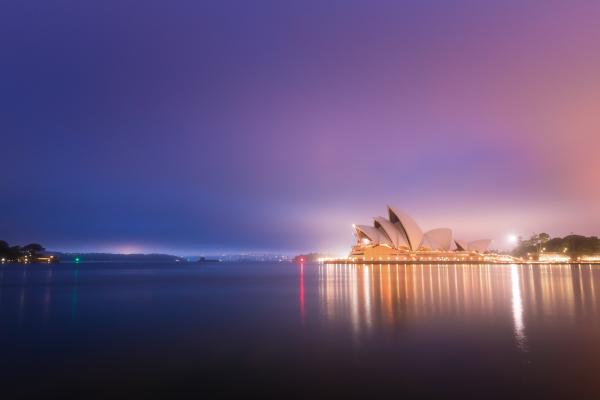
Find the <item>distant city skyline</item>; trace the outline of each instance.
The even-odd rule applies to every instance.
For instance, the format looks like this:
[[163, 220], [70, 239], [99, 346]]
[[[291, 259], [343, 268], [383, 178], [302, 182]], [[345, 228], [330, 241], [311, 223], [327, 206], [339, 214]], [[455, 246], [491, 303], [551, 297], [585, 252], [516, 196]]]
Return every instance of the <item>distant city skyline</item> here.
[[423, 228], [452, 227], [457, 237], [472, 240], [484, 237], [493, 238], [492, 248], [512, 248], [515, 237], [534, 233], [600, 235], [600, 187], [598, 183], [600, 136], [600, 2], [584, 1], [435, 2], [304, 1], [296, 4], [275, 1], [107, 2], [6, 2], [0, 5], [0, 28], [3, 56], [0, 66], [1, 146], [0, 239], [19, 244], [38, 242], [50, 249], [63, 251], [158, 252], [183, 255], [251, 251], [291, 254], [314, 251], [344, 254], [353, 241], [351, 226], [375, 218], [374, 212], [389, 201], [419, 220]]

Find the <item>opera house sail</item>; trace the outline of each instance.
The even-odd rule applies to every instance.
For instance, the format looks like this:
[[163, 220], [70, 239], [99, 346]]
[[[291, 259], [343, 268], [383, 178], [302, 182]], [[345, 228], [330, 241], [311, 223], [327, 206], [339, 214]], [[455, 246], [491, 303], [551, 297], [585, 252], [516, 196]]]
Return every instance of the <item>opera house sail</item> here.
[[483, 239], [468, 241], [454, 238], [451, 228], [438, 228], [425, 231], [407, 214], [394, 207], [387, 206], [387, 218], [380, 216], [374, 218], [372, 225], [353, 225], [356, 241], [347, 260], [349, 262], [461, 262], [512, 262], [514, 258], [507, 256], [500, 256], [489, 251], [491, 239]]

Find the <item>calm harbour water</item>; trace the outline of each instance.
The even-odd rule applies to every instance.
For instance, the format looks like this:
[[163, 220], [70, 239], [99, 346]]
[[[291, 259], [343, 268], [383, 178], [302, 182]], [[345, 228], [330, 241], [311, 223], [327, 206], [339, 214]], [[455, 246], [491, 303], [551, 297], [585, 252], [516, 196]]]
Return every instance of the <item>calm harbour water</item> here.
[[2, 393], [17, 396], [57, 395], [102, 398], [116, 394], [139, 397], [166, 396], [232, 395], [241, 391], [309, 397], [398, 395], [452, 397], [600, 398], [600, 291], [600, 267], [584, 266], [365, 265], [347, 266], [274, 263], [172, 264], [87, 263], [48, 265], [0, 265], [0, 380]]

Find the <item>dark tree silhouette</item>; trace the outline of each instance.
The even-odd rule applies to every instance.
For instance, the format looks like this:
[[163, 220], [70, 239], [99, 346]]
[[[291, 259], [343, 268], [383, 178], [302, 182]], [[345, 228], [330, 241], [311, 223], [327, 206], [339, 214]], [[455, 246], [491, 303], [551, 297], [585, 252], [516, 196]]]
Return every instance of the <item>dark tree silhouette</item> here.
[[41, 252], [42, 252], [46, 249], [44, 247], [37, 243], [32, 243], [23, 247], [22, 250], [24, 252], [28, 255], [31, 256], [35, 256]]
[[7, 259], [9, 258], [10, 247], [6, 241], [0, 240], [0, 258]]
[[22, 251], [20, 246], [16, 245], [17, 246], [11, 246], [8, 251], [8, 257], [6, 257], [10, 260], [16, 261], [22, 255]]
[[569, 235], [562, 238], [558, 237], [550, 239], [549, 235], [543, 233], [531, 236], [529, 240], [519, 240], [518, 246], [514, 249], [513, 254], [522, 257], [528, 254], [538, 254], [543, 248], [545, 252], [560, 253], [564, 253], [574, 257], [583, 255], [596, 254], [600, 253], [600, 239], [594, 236], [588, 237], [577, 235]]
[[[41, 255], [40, 253], [44, 252], [45, 248], [41, 245], [37, 243], [31, 243], [27, 245], [22, 247], [18, 245], [10, 246], [6, 241], [0, 240], [0, 258], [4, 259], [9, 262], [19, 262], [23, 261], [23, 257], [27, 256], [29, 262], [35, 262], [36, 258]], [[53, 260], [57, 261], [57, 257], [53, 257]]]

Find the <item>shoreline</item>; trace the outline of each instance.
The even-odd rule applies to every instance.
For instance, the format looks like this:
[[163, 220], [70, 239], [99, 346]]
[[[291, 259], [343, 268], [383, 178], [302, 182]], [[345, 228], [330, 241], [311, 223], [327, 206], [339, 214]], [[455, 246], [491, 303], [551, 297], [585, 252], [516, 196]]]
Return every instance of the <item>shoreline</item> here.
[[585, 265], [600, 265], [600, 261], [586, 261], [555, 262], [533, 261], [486, 261], [466, 260], [462, 261], [454, 260], [443, 261], [395, 260], [373, 260], [371, 261], [359, 260], [336, 259], [338, 260], [329, 260], [321, 261], [320, 264], [331, 265], [562, 265], [560, 266], [574, 265], [578, 266]]

